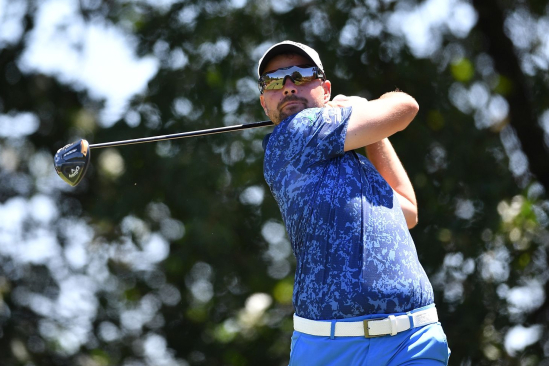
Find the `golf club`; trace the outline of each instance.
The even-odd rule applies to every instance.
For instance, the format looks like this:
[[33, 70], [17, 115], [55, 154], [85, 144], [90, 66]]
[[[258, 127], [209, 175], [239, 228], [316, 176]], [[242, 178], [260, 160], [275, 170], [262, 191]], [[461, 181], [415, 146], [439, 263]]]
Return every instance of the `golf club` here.
[[76, 186], [83, 178], [87, 169], [90, 159], [90, 150], [100, 148], [145, 143], [200, 136], [229, 132], [273, 125], [272, 121], [261, 121], [252, 123], [194, 131], [164, 135], [103, 143], [89, 144], [87, 140], [81, 139], [65, 146], [58, 150], [54, 157], [54, 164], [57, 174], [66, 182], [72, 186]]

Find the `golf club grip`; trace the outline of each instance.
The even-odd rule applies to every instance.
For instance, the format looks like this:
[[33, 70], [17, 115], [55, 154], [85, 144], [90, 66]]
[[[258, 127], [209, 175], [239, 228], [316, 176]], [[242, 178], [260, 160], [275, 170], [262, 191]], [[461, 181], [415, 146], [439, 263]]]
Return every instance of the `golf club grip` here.
[[88, 145], [90, 149], [94, 149], [108, 147], [120, 146], [134, 144], [153, 142], [183, 138], [201, 136], [222, 133], [261, 127], [275, 125], [269, 120], [267, 121], [254, 122], [246, 124], [229, 126], [209, 129], [164, 135], [126, 140], [102, 143], [92, 144]]

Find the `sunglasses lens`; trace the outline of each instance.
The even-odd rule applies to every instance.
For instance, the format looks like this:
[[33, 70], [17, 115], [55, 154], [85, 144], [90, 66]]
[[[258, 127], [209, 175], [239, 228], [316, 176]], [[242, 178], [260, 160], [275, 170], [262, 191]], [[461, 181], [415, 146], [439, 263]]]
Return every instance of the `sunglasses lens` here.
[[304, 75], [298, 72], [294, 72], [291, 77], [294, 83], [294, 84], [299, 85], [305, 84], [317, 79], [316, 73], [314, 72], [309, 73], [311, 74], [306, 74]]
[[280, 69], [264, 74], [260, 79], [260, 91], [269, 90], [277, 90], [282, 89], [286, 78], [290, 78], [295, 85], [303, 85], [319, 78], [318, 76], [316, 67], [306, 67], [292, 66], [292, 67]]
[[282, 78], [277, 79], [273, 78], [274, 79], [266, 80], [265, 79], [265, 83], [264, 90], [275, 90], [282, 89], [284, 81], [284, 79]]

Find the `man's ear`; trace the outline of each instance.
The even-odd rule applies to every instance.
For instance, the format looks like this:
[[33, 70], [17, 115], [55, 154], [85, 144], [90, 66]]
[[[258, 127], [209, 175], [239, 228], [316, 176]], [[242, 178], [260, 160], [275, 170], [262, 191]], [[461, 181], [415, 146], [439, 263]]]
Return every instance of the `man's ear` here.
[[329, 80], [325, 80], [323, 83], [324, 95], [324, 104], [325, 104], [330, 101], [331, 93], [331, 83]]

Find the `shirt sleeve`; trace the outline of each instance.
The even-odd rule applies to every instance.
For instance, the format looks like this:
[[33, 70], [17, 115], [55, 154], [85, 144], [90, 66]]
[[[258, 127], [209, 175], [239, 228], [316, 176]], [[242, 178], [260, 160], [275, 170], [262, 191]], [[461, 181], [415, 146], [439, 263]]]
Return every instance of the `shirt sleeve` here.
[[284, 156], [283, 160], [290, 161], [297, 163], [303, 167], [322, 162], [344, 154], [344, 147], [348, 121], [352, 111], [352, 107], [345, 108], [314, 108], [306, 109], [299, 113], [293, 118], [286, 120], [281, 123], [281, 128], [274, 141], [273, 148], [278, 149]]

